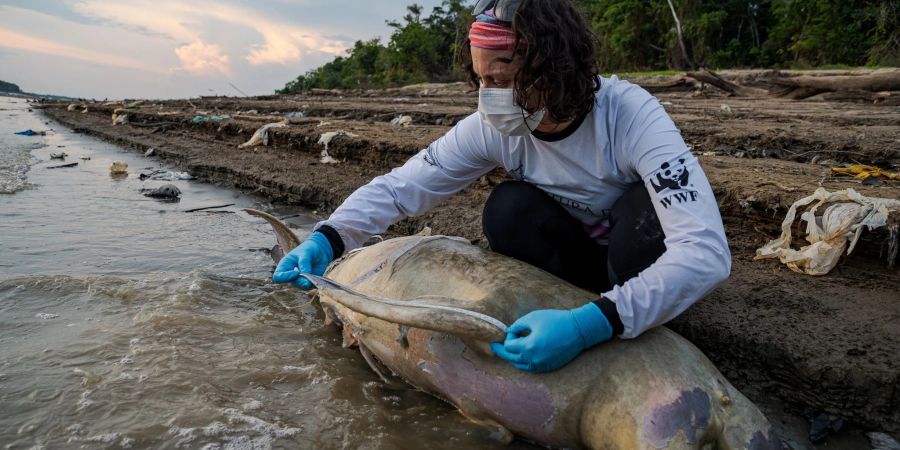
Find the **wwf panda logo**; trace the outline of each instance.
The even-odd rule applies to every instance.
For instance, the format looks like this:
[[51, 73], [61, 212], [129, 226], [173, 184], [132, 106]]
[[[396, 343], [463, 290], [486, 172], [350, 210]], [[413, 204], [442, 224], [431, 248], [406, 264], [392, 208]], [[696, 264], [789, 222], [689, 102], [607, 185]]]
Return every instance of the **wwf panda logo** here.
[[656, 175], [656, 180], [651, 180], [651, 184], [657, 194], [666, 189], [677, 190], [686, 187], [689, 182], [689, 172], [684, 165], [685, 159], [679, 159], [677, 165], [673, 166], [668, 162], [663, 163]]

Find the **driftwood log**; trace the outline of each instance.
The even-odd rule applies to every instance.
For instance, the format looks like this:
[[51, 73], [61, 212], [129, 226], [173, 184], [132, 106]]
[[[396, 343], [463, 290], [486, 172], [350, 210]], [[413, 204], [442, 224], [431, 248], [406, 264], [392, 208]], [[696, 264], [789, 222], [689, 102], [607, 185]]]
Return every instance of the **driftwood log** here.
[[879, 92], [900, 91], [900, 71], [890, 71], [878, 72], [862, 75], [816, 76], [803, 75], [792, 77], [782, 77], [775, 73], [766, 77], [762, 81], [771, 87], [767, 89], [756, 87], [743, 86], [727, 80], [712, 71], [701, 70], [686, 73], [686, 77], [714, 86], [734, 96], [749, 97], [773, 96], [798, 100], [825, 93], [829, 93], [830, 99], [839, 100], [863, 100], [874, 101], [879, 98]]

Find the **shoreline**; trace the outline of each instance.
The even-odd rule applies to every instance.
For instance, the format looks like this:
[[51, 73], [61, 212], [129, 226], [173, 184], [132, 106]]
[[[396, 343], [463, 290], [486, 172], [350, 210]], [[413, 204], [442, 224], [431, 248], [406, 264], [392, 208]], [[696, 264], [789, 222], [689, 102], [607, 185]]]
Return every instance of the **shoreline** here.
[[[823, 105], [776, 100], [769, 104], [729, 98], [690, 99], [678, 92], [657, 95], [674, 106], [669, 112], [696, 150], [714, 153], [700, 158], [720, 203], [734, 258], [732, 279], [668, 325], [698, 346], [738, 388], [752, 399], [773, 396], [795, 411], [809, 408], [831, 412], [872, 431], [900, 432], [900, 331], [891, 317], [900, 317], [900, 306], [894, 297], [900, 290], [900, 274], [882, 262], [877, 232], [860, 242], [861, 247], [824, 278], [799, 275], [772, 261], [751, 261], [755, 248], [776, 236], [786, 208], [795, 200], [811, 193], [822, 180], [829, 191], [851, 187], [866, 195], [900, 198], [900, 187], [867, 187], [851, 181], [822, 179], [828, 167], [809, 163], [814, 157], [839, 159], [848, 146], [843, 136], [853, 136], [861, 126], [871, 130], [862, 145], [851, 148], [877, 159], [897, 161], [896, 153], [879, 152], [900, 127], [892, 117], [882, 117], [885, 107], [853, 107], [859, 114], [847, 115], [847, 104], [833, 104], [836, 114], [821, 113], [830, 128], [823, 134], [820, 124], [803, 128]], [[87, 104], [89, 112], [67, 111], [68, 103], [43, 102], [43, 114], [69, 128], [142, 152], [154, 147], [157, 156], [201, 179], [261, 195], [275, 202], [306, 206], [325, 216], [356, 188], [404, 161], [446, 131], [449, 125], [474, 111], [475, 97], [449, 88], [432, 95], [413, 92], [401, 97], [343, 97], [319, 96], [248, 99], [211, 98], [157, 102], [126, 111], [132, 124], [113, 126], [109, 116], [122, 105]], [[480, 223], [481, 207], [492, 187], [507, 177], [503, 172], [494, 171], [423, 216], [402, 221], [390, 229], [389, 236], [415, 233], [428, 224], [436, 233], [460, 235], [483, 245]], [[238, 149], [260, 125], [279, 120], [284, 112], [303, 110], [308, 115], [289, 127], [275, 130], [268, 146]], [[355, 133], [359, 138], [338, 138], [329, 145], [328, 154], [342, 163], [321, 164], [322, 146], [316, 143], [321, 133], [343, 130]], [[770, 158], [747, 159], [735, 155], [779, 150], [782, 155], [815, 151], [796, 162]], [[189, 120], [200, 110], [231, 114], [232, 120], [194, 124]], [[410, 114], [414, 127], [391, 127], [387, 121], [400, 114]], [[792, 129], [771, 130], [791, 115], [799, 118]], [[726, 115], [717, 105], [728, 103], [738, 113]], [[782, 111], [785, 105], [807, 108], [801, 111]]]

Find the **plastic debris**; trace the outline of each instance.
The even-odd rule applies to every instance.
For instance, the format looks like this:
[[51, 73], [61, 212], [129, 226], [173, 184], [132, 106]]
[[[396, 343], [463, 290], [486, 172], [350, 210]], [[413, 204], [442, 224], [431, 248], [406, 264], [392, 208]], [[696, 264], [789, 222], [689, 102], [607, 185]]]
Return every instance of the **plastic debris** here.
[[68, 155], [67, 153], [63, 152], [59, 153], [52, 153], [49, 155], [50, 159], [65, 159]]
[[880, 432], [870, 432], [865, 434], [869, 438], [872, 450], [900, 450], [900, 443], [888, 434]]
[[77, 106], [76, 104], [69, 104], [66, 110], [71, 112], [76, 110]]
[[110, 175], [122, 175], [127, 174], [127, 170], [128, 166], [127, 164], [121, 161], [114, 161], [110, 167]]
[[808, 437], [811, 442], [815, 444], [819, 444], [825, 441], [828, 436], [833, 434], [837, 434], [843, 431], [847, 425], [847, 421], [842, 417], [822, 412], [809, 419], [810, 425], [808, 432]]
[[267, 147], [269, 136], [269, 130], [273, 128], [278, 128], [287, 126], [287, 123], [283, 122], [270, 123], [265, 125], [258, 129], [248, 141], [238, 146], [238, 148], [243, 148], [255, 146], [261, 144]]
[[391, 120], [390, 124], [393, 126], [401, 126], [406, 127], [412, 124], [413, 120], [411, 116], [405, 115], [401, 115]]
[[865, 165], [854, 165], [847, 167], [831, 167], [831, 175], [849, 175], [864, 181], [871, 178], [874, 178], [878, 180], [900, 180], [900, 173], [892, 172], [887, 171], [875, 166]]
[[[852, 189], [830, 192], [823, 188], [818, 188], [813, 194], [797, 201], [790, 207], [782, 224], [782, 232], [780, 237], [771, 241], [756, 251], [755, 259], [777, 258], [795, 272], [804, 273], [811, 275], [825, 275], [835, 266], [845, 248], [848, 255], [852, 252], [864, 228], [872, 230], [886, 225], [889, 214], [900, 210], [900, 200], [863, 196]], [[791, 228], [796, 216], [797, 209], [815, 202], [815, 204], [802, 214], [800, 219], [807, 222], [806, 239], [810, 244], [798, 250], [791, 249]], [[821, 216], [816, 216], [817, 209], [825, 203], [832, 203]]]
[[338, 131], [322, 133], [317, 143], [325, 146], [324, 148], [320, 155], [321, 155], [320, 163], [327, 164], [332, 164], [340, 162], [332, 157], [328, 154], [328, 148], [331, 142], [336, 138], [341, 136], [354, 137], [359, 137], [356, 134], [342, 130]]
[[47, 134], [46, 131], [35, 131], [31, 129], [15, 132], [13, 133], [17, 135], [30, 136], [44, 136]]
[[123, 125], [128, 123], [129, 118], [127, 114], [124, 114], [118, 115], [114, 113], [112, 117], [113, 121], [113, 125]]
[[284, 115], [285, 118], [302, 118], [306, 117], [306, 113], [304, 112], [289, 112]]
[[83, 113], [87, 113], [89, 112], [89, 108], [86, 106], [84, 106], [84, 109], [80, 112]]
[[127, 103], [122, 106], [126, 109], [134, 109], [138, 107], [144, 102], [140, 100], [132, 102], [128, 103]]
[[227, 120], [232, 118], [227, 115], [218, 115], [208, 116], [196, 115], [192, 120], [193, 123], [214, 122], [222, 121]]
[[154, 156], [156, 152], [155, 148], [149, 148], [144, 154], [145, 157], [149, 157]]
[[183, 172], [160, 170], [154, 170], [154, 171], [146, 174], [142, 172], [139, 176], [139, 180], [165, 180], [169, 181], [184, 180], [191, 180], [195, 178], [188, 173]]
[[181, 192], [179, 188], [171, 184], [166, 184], [154, 189], [142, 189], [143, 196], [154, 198], [170, 200], [175, 200], [181, 197]]
[[729, 105], [725, 104], [722, 104], [720, 107], [721, 110], [726, 113], [730, 114], [732, 113], [732, 109]]

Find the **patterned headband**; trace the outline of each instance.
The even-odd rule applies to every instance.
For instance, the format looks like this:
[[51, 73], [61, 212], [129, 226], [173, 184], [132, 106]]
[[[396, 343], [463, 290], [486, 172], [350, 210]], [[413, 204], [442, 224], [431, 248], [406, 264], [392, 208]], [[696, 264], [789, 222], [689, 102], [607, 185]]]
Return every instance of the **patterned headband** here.
[[509, 27], [496, 22], [493, 23], [479, 20], [472, 24], [469, 33], [469, 39], [472, 47], [493, 50], [510, 50], [514, 48], [516, 37], [515, 32]]

